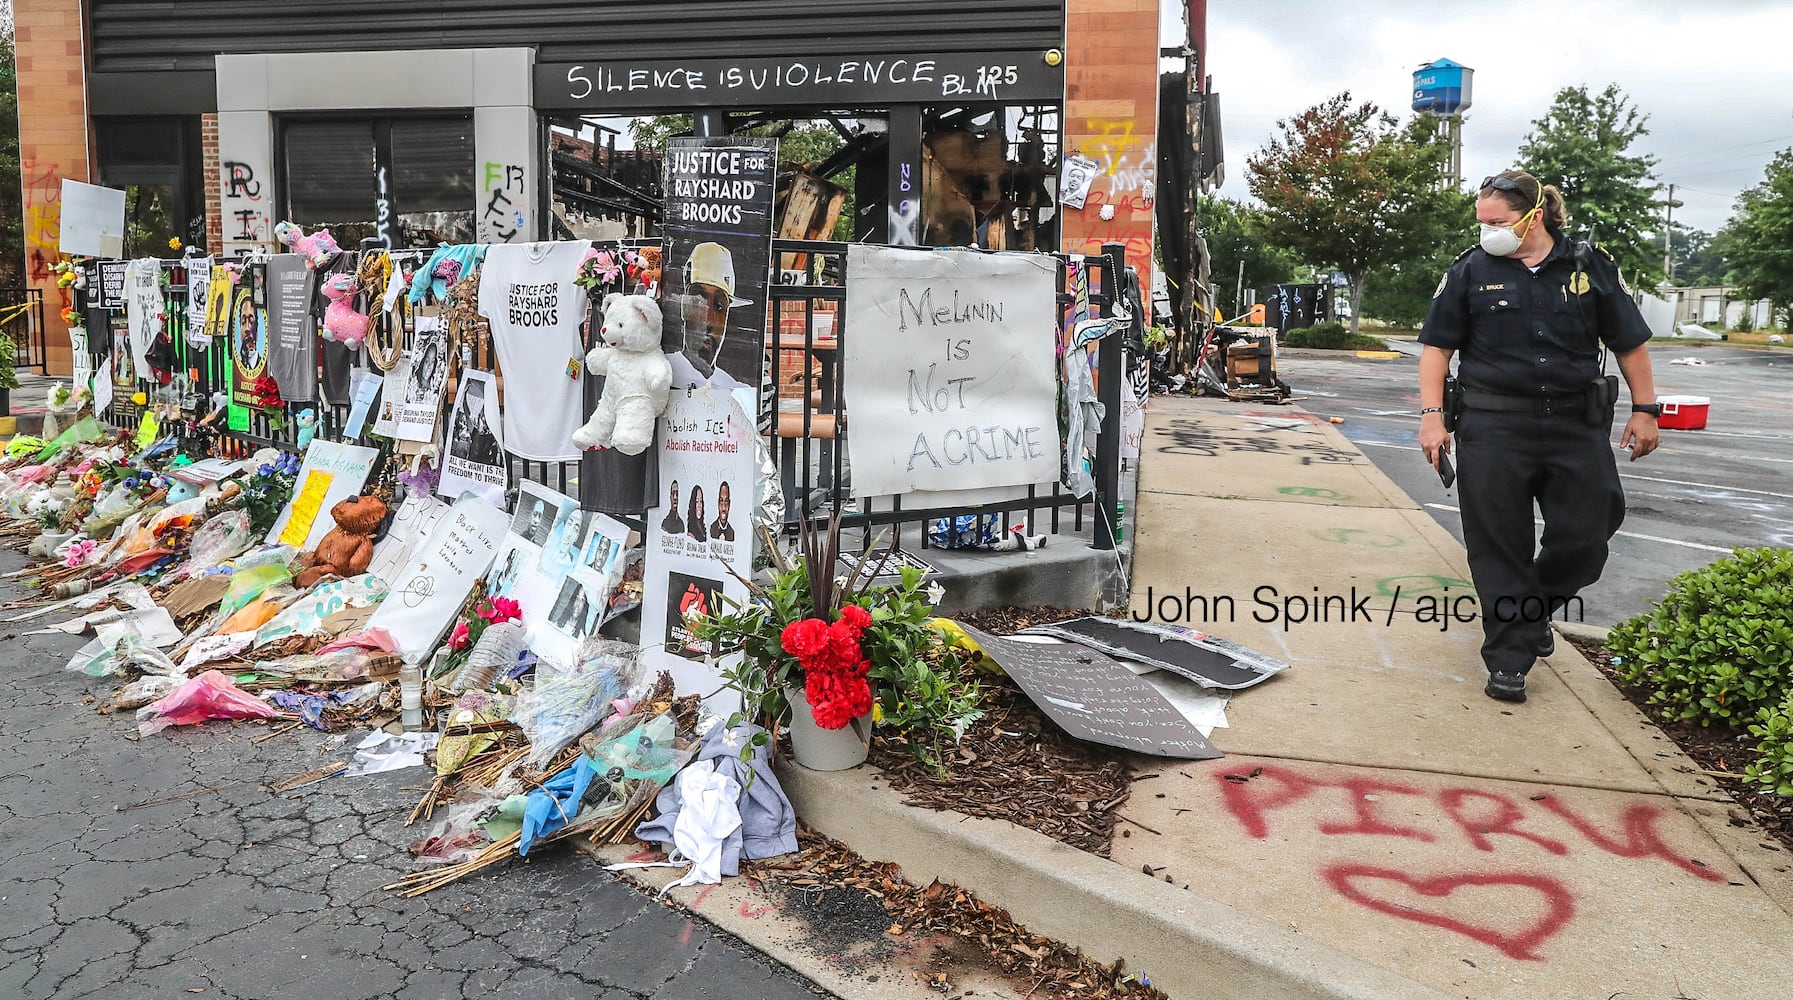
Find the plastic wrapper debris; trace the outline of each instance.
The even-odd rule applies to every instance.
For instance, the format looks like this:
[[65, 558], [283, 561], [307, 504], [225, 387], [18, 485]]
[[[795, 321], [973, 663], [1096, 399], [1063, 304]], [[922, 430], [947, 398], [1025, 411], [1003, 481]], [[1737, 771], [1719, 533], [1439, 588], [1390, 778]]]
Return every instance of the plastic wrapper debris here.
[[614, 708], [610, 703], [631, 688], [637, 673], [638, 647], [624, 642], [591, 638], [581, 644], [576, 666], [560, 668], [545, 660], [538, 664], [535, 687], [519, 695], [513, 718], [531, 743], [530, 764], [539, 769], [547, 765], [553, 757], [603, 720]]
[[140, 735], [147, 735], [175, 725], [191, 725], [214, 719], [245, 719], [277, 717], [280, 713], [266, 702], [238, 688], [231, 678], [216, 670], [209, 670], [183, 684], [172, 693], [139, 710], [137, 717]]
[[179, 687], [185, 678], [151, 675], [127, 683], [114, 693], [107, 705], [113, 711], [137, 709], [166, 696]]
[[243, 632], [205, 636], [197, 639], [188, 647], [180, 664], [182, 670], [186, 672], [210, 662], [232, 658], [249, 647], [255, 636], [254, 632]]
[[436, 763], [438, 775], [450, 775], [498, 740], [499, 734], [495, 732], [456, 734], [456, 728], [500, 723], [510, 718], [515, 703], [512, 697], [479, 691], [469, 691], [458, 696], [448, 719], [447, 729], [437, 748]]
[[231, 510], [220, 513], [209, 519], [194, 532], [189, 543], [189, 559], [176, 573], [176, 577], [185, 578], [203, 575], [246, 551], [252, 542], [249, 513], [242, 510]]
[[299, 681], [323, 684], [342, 683], [365, 679], [384, 682], [395, 678], [399, 659], [392, 654], [355, 648], [345, 648], [324, 653], [299, 654], [274, 660], [257, 662], [257, 673]]
[[375, 681], [352, 688], [325, 693], [286, 691], [274, 691], [270, 696], [274, 704], [290, 712], [297, 713], [302, 721], [311, 728], [327, 731], [329, 727], [325, 718], [326, 710], [336, 708], [356, 708], [377, 704], [383, 685]]
[[453, 804], [437, 812], [442, 816], [428, 827], [422, 837], [410, 845], [410, 852], [420, 860], [447, 863], [458, 863], [470, 860], [493, 840], [481, 827], [479, 821], [484, 813], [497, 811], [497, 806], [484, 800]]
[[99, 424], [92, 416], [84, 418], [54, 438], [40, 450], [37, 457], [40, 462], [54, 457], [70, 447], [102, 439], [108, 435], [108, 431]]
[[424, 765], [424, 754], [436, 746], [438, 734], [425, 732], [409, 732], [398, 734], [391, 734], [375, 729], [357, 745], [355, 756], [343, 775], [349, 777], [365, 775]]
[[230, 613], [218, 626], [219, 632], [256, 632], [275, 618], [289, 601], [298, 595], [291, 587], [269, 588], [242, 607]]
[[[231, 585], [221, 605], [221, 610], [228, 614], [243, 608], [269, 588], [288, 583], [293, 577], [286, 562], [269, 562], [244, 568], [240, 566], [232, 573]], [[244, 629], [229, 629], [229, 631], [240, 631]]]
[[532, 843], [576, 821], [602, 820], [657, 793], [661, 786], [672, 779], [697, 750], [696, 746], [683, 747], [678, 744], [675, 719], [664, 713], [648, 721], [630, 726], [591, 747], [568, 767], [528, 794], [518, 854], [526, 856]]
[[373, 607], [384, 600], [388, 591], [385, 583], [370, 573], [346, 579], [340, 579], [321, 584], [301, 596], [259, 630], [253, 648], [259, 648], [295, 635], [314, 636], [326, 634], [325, 620], [342, 609]]
[[156, 675], [186, 680], [186, 674], [162, 651], [139, 635], [126, 635], [118, 640], [113, 650], [118, 663], [124, 670], [134, 670], [147, 675]]

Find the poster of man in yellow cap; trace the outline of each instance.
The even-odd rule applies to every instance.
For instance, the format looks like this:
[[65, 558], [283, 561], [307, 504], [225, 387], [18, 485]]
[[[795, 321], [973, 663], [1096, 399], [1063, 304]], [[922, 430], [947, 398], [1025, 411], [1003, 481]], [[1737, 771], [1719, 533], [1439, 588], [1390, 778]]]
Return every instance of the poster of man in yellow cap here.
[[672, 140], [667, 148], [666, 251], [662, 271], [661, 304], [666, 321], [663, 344], [667, 351], [682, 351], [700, 373], [708, 377], [717, 367], [740, 383], [759, 387], [764, 372], [777, 140], [728, 136]]

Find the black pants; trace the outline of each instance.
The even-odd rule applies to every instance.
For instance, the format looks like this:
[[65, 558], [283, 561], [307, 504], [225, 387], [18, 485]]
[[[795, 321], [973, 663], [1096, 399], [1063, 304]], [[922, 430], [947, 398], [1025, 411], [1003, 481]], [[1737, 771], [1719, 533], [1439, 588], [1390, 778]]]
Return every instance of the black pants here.
[[[1590, 426], [1579, 414], [1546, 416], [1472, 409], [1464, 412], [1456, 430], [1459, 493], [1466, 548], [1484, 627], [1483, 660], [1489, 672], [1528, 673], [1548, 635], [1550, 616], [1560, 613], [1578, 592], [1599, 579], [1608, 555], [1608, 542], [1624, 520], [1625, 504], [1608, 427]], [[1540, 546], [1534, 529], [1533, 500], [1541, 510], [1544, 526]]]

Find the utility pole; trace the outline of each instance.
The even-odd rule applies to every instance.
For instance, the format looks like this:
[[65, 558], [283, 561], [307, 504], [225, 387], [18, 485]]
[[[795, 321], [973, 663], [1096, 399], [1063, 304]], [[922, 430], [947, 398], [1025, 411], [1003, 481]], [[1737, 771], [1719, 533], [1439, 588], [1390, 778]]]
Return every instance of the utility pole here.
[[1676, 204], [1674, 197], [1675, 184], [1671, 183], [1668, 186], [1668, 197], [1665, 208], [1664, 248], [1665, 256], [1665, 282], [1672, 285], [1673, 281], [1672, 234], [1672, 212]]
[[1239, 263], [1237, 283], [1236, 287], [1234, 307], [1233, 311], [1237, 314], [1244, 309], [1243, 300], [1243, 279], [1245, 267], [1245, 262], [1242, 258]]

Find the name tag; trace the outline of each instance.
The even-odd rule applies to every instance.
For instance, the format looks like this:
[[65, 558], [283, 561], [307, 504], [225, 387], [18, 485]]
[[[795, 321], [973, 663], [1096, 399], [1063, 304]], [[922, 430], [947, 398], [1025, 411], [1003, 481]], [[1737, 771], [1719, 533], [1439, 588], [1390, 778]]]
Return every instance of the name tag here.
[[1498, 291], [1505, 290], [1506, 287], [1504, 283], [1496, 284], [1485, 284], [1477, 288], [1477, 291]]

